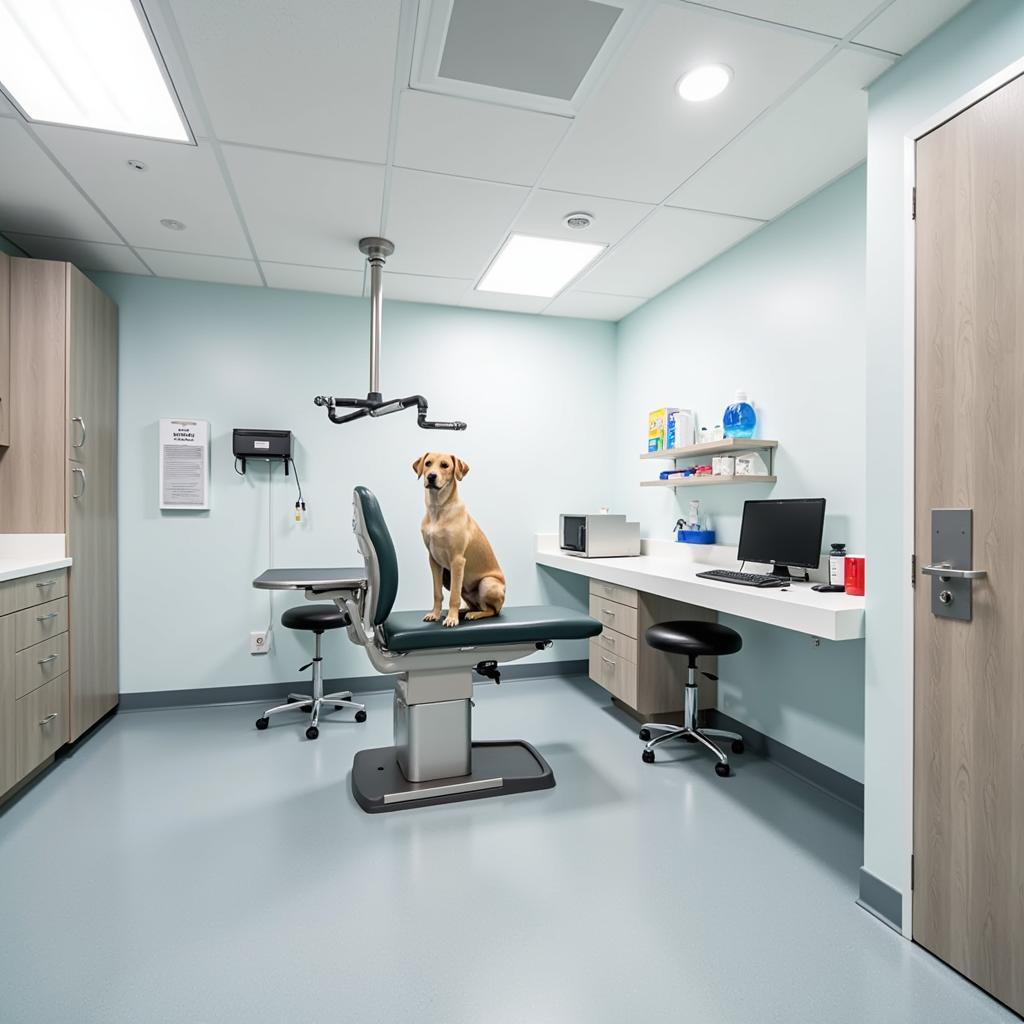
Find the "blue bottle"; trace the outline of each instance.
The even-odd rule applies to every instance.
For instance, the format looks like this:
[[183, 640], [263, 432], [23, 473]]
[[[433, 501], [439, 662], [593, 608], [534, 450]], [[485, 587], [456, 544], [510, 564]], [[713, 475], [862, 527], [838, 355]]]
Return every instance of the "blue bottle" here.
[[726, 408], [723, 418], [723, 429], [726, 437], [749, 438], [753, 436], [756, 425], [756, 414], [754, 408], [749, 402], [745, 392], [737, 391], [734, 402]]

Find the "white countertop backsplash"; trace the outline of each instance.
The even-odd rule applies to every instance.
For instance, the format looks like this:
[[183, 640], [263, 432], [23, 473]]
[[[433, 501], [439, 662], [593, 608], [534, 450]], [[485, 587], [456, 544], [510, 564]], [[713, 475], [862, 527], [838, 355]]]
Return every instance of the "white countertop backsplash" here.
[[0, 534], [0, 582], [67, 567], [73, 563], [65, 554], [66, 544], [65, 534]]

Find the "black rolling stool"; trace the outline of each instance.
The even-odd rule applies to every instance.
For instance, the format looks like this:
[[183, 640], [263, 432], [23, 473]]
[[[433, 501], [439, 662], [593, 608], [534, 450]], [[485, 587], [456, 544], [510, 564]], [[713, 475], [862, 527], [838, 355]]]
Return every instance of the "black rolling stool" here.
[[[736, 654], [742, 647], [742, 638], [736, 631], [714, 622], [696, 621], [674, 621], [652, 625], [646, 632], [646, 642], [655, 649], [687, 657], [689, 665], [688, 680], [685, 687], [684, 722], [682, 726], [659, 723], [646, 723], [639, 732], [639, 738], [647, 742], [642, 755], [643, 762], [653, 763], [655, 759], [654, 747], [668, 740], [677, 738], [701, 743], [717, 757], [715, 771], [720, 777], [730, 776], [729, 758], [711, 737], [732, 740], [732, 752], [739, 754], [743, 752], [744, 747], [741, 735], [729, 731], [700, 728], [698, 724], [698, 688], [696, 678], [698, 657]], [[717, 678], [705, 672], [708, 678]], [[661, 733], [652, 738], [654, 732]]]
[[322, 705], [334, 705], [325, 711], [339, 710], [345, 707], [356, 708], [356, 722], [364, 722], [367, 717], [364, 705], [352, 701], [352, 692], [346, 691], [324, 695], [321, 650], [321, 637], [326, 630], [348, 627], [350, 620], [348, 614], [339, 610], [334, 604], [308, 604], [288, 609], [282, 614], [281, 623], [287, 628], [314, 632], [315, 638], [315, 651], [313, 660], [299, 670], [304, 671], [312, 666], [312, 695], [290, 694], [287, 703], [267, 710], [256, 722], [257, 729], [264, 730], [269, 726], [269, 716], [285, 711], [300, 710], [311, 714], [310, 723], [306, 730], [306, 737], [312, 741], [319, 736], [318, 724]]

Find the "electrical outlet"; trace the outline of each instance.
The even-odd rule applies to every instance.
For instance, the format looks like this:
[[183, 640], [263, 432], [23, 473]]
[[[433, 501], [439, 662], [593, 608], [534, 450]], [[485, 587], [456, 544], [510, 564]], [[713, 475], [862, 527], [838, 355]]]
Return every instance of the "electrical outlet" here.
[[272, 635], [270, 630], [254, 631], [250, 633], [250, 653], [256, 655], [268, 653], [271, 647]]

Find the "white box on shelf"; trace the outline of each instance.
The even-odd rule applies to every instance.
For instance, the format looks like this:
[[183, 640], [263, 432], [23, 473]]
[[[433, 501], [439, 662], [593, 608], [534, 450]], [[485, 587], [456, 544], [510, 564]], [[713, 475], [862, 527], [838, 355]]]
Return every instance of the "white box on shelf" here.
[[735, 457], [734, 476], [769, 476], [767, 467], [761, 455], [757, 453], [750, 453], [743, 455], [739, 455]]
[[716, 456], [712, 458], [712, 466], [713, 476], [732, 477], [736, 474], [736, 458], [732, 456]]

